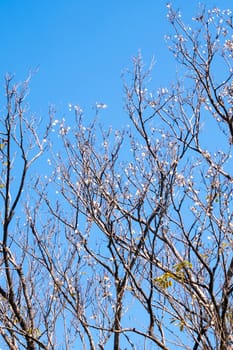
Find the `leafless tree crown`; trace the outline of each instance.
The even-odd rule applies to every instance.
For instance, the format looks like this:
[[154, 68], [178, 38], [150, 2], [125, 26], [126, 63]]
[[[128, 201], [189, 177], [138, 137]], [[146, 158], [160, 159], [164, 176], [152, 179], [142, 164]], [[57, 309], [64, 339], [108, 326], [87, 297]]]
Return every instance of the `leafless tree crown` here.
[[56, 118], [56, 113], [51, 108], [47, 125], [30, 114], [26, 102], [29, 79], [22, 84], [14, 85], [12, 77], [6, 75], [6, 109], [0, 127], [0, 209], [1, 226], [0, 257], [0, 348], [13, 350], [60, 349], [144, 349], [233, 350], [233, 237], [233, 185], [232, 160], [233, 128], [233, 26], [231, 10], [209, 9], [202, 8], [190, 26], [184, 23], [180, 14], [167, 4], [172, 33], [166, 36], [168, 46], [178, 63], [183, 77], [170, 86], [153, 90], [153, 69], [145, 66], [140, 54], [133, 59], [133, 69], [124, 73], [125, 109], [130, 121], [121, 131], [99, 125], [98, 117], [105, 104], [96, 104], [96, 117], [88, 124], [79, 105], [69, 105], [75, 120], [71, 124]]

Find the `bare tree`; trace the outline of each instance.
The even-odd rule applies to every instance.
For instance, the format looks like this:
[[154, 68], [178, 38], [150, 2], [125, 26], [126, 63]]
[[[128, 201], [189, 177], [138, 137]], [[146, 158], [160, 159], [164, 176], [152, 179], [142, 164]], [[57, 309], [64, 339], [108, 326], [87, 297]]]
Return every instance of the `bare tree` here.
[[[41, 141], [33, 124], [26, 121], [16, 89], [11, 90], [7, 79], [8, 113], [3, 125], [1, 194], [4, 205], [1, 265], [3, 282], [0, 289], [2, 314], [1, 319], [1, 334], [9, 349], [63, 348], [104, 349], [149, 349], [230, 350], [233, 346], [233, 255], [232, 251], [233, 213], [232, 141], [233, 135], [232, 112], [232, 54], [233, 50], [232, 31], [232, 16], [230, 11], [200, 9], [191, 26], [184, 24], [180, 14], [168, 6], [168, 16], [172, 32], [167, 38], [169, 48], [179, 63], [182, 78], [169, 87], [162, 87], [155, 91], [151, 88], [152, 66], [147, 69], [144, 65], [140, 53], [133, 61], [133, 69], [124, 73], [125, 107], [131, 124], [120, 131], [99, 125], [98, 119], [102, 104], [96, 105], [96, 117], [89, 124], [84, 122], [83, 112], [79, 106], [72, 106], [75, 122], [68, 125], [64, 120], [51, 122]], [[59, 137], [49, 150], [50, 171], [33, 180], [27, 197], [21, 200], [25, 177], [34, 160], [42, 162], [50, 125]], [[25, 218], [24, 226], [15, 213], [21, 202]], [[21, 175], [16, 178], [12, 171], [14, 163], [17, 170], [22, 169]], [[12, 141], [20, 157], [10, 151]]]
[[33, 165], [43, 154], [46, 148], [46, 140], [50, 127], [50, 122], [41, 137], [37, 134], [37, 121], [35, 117], [27, 118], [28, 113], [25, 101], [27, 94], [30, 77], [23, 83], [17, 85], [13, 83], [13, 77], [7, 75], [5, 80], [6, 94], [6, 103], [5, 116], [1, 120], [0, 134], [1, 140], [0, 146], [1, 172], [0, 178], [1, 218], [2, 226], [0, 248], [1, 259], [0, 309], [1, 307], [0, 323], [1, 345], [4, 340], [7, 349], [51, 349], [54, 343], [52, 339], [55, 328], [55, 320], [58, 313], [56, 303], [51, 296], [54, 287], [44, 284], [44, 278], [49, 283], [50, 276], [44, 268], [45, 261], [41, 261], [37, 257], [35, 242], [29, 231], [28, 226], [30, 219], [21, 207], [28, 197], [30, 201], [30, 207], [34, 205], [33, 193], [30, 189], [33, 185], [33, 180], [29, 183], [26, 178], [33, 175]]

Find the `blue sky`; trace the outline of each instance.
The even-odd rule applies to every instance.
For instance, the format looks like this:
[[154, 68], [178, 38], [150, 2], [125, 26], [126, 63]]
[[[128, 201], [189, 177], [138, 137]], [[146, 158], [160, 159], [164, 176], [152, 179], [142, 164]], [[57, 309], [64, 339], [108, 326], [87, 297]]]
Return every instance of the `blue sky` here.
[[[166, 0], [46, 0], [37, 1], [29, 0], [0, 0], [0, 88], [3, 92], [4, 76], [7, 72], [14, 74], [16, 81], [25, 79], [29, 72], [38, 69], [32, 80], [28, 101], [31, 106], [31, 111], [36, 113], [46, 120], [50, 103], [55, 105], [58, 113], [57, 118], [69, 114], [68, 103], [79, 104], [90, 118], [94, 111], [90, 108], [97, 102], [107, 103], [108, 107], [101, 115], [102, 121], [106, 126], [113, 125], [120, 127], [129, 122], [123, 110], [123, 90], [121, 74], [126, 67], [132, 67], [131, 59], [140, 49], [147, 65], [154, 56], [156, 63], [154, 70], [154, 88], [166, 86], [176, 78], [176, 63], [166, 47], [164, 36], [172, 31], [166, 17]], [[195, 15], [199, 1], [191, 0], [175, 0], [171, 2], [175, 8], [180, 9], [185, 19], [191, 22], [191, 18]], [[232, 0], [210, 0], [201, 2], [208, 7], [232, 8]]]
[[[30, 70], [39, 69], [32, 81], [29, 101], [32, 111], [42, 115], [46, 114], [49, 104], [54, 104], [59, 113], [67, 113], [67, 103], [79, 104], [86, 110], [94, 105], [96, 101], [102, 101], [108, 105], [108, 111], [104, 112], [108, 119], [108, 123], [114, 124], [116, 120], [125, 123], [125, 115], [123, 118], [123, 93], [121, 75], [123, 68], [131, 66], [131, 59], [140, 49], [147, 64], [154, 55], [156, 62], [154, 87], [165, 85], [175, 77], [176, 64], [167, 49], [163, 35], [172, 31], [166, 17], [166, 0], [119, 0], [115, 1], [99, 0], [51, 0], [47, 1], [15, 0], [0, 0], [0, 83], [1, 89], [4, 83], [3, 77], [6, 72], [15, 74], [16, 81], [24, 79]], [[199, 1], [173, 0], [173, 6], [181, 10], [185, 18], [190, 19], [195, 14]], [[232, 0], [210, 0], [202, 2], [209, 7], [219, 5], [223, 8], [229, 8], [232, 4]]]

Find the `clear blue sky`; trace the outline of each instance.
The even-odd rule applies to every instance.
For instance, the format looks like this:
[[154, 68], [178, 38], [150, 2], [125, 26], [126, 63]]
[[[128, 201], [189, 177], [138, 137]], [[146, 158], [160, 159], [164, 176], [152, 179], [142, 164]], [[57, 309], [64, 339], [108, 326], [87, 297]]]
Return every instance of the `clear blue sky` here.
[[[171, 28], [166, 18], [166, 0], [20, 0], [0, 0], [0, 88], [3, 92], [4, 76], [7, 72], [14, 74], [16, 81], [25, 79], [29, 71], [39, 67], [38, 73], [34, 76], [31, 85], [31, 91], [28, 101], [31, 105], [31, 110], [46, 119], [49, 104], [57, 106], [58, 115], [68, 114], [68, 103], [79, 104], [91, 116], [91, 108], [97, 101], [106, 103], [109, 107], [103, 113], [103, 121], [106, 126], [111, 125], [122, 126], [127, 123], [126, 117], [123, 111], [123, 92], [121, 74], [124, 68], [131, 66], [131, 60], [140, 48], [146, 64], [155, 56], [154, 87], [167, 86], [175, 77], [176, 63], [166, 47], [163, 35], [171, 33]], [[184, 18], [188, 21], [195, 15], [199, 1], [193, 0], [173, 0], [173, 7], [181, 10]], [[233, 8], [233, 0], [205, 0], [201, 2], [208, 7]], [[2, 106], [0, 106], [0, 113], [2, 113]]]
[[[43, 114], [47, 111], [49, 104], [55, 104], [59, 113], [66, 113], [68, 102], [80, 104], [85, 110], [92, 106], [96, 101], [102, 101], [108, 105], [107, 115], [109, 122], [114, 124], [114, 119], [120, 120], [123, 102], [122, 82], [120, 76], [123, 69], [130, 66], [132, 58], [140, 48], [147, 64], [154, 55], [157, 63], [155, 69], [155, 86], [167, 85], [169, 80], [174, 77], [175, 67], [174, 61], [167, 49], [164, 40], [164, 34], [169, 33], [171, 29], [166, 18], [166, 0], [44, 0], [40, 1], [24, 0], [0, 0], [0, 85], [2, 89], [4, 73], [9, 72], [15, 74], [16, 81], [24, 79], [29, 71], [39, 66], [39, 71], [35, 76], [31, 84], [31, 95], [29, 100], [33, 111]], [[190, 19], [195, 14], [199, 1], [191, 0], [173, 0], [172, 5], [181, 10], [185, 18]], [[232, 0], [209, 0], [203, 2], [207, 7], [216, 6], [223, 8], [228, 8], [232, 6]]]

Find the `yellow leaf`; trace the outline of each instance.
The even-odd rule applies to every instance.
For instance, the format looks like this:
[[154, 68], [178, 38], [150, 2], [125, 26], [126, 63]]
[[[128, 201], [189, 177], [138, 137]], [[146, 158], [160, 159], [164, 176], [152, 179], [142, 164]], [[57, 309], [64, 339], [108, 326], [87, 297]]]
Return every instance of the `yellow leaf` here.
[[180, 324], [180, 331], [182, 332], [184, 329], [185, 324], [184, 321], [181, 321]]
[[189, 261], [185, 260], [175, 265], [174, 266], [175, 271], [178, 272], [179, 272], [185, 268], [192, 268], [192, 265]]
[[168, 272], [167, 272], [162, 275], [158, 277], [153, 280], [155, 284], [157, 284], [160, 288], [167, 289], [167, 288], [172, 286], [172, 281], [169, 279], [172, 278], [173, 274], [172, 274]]

